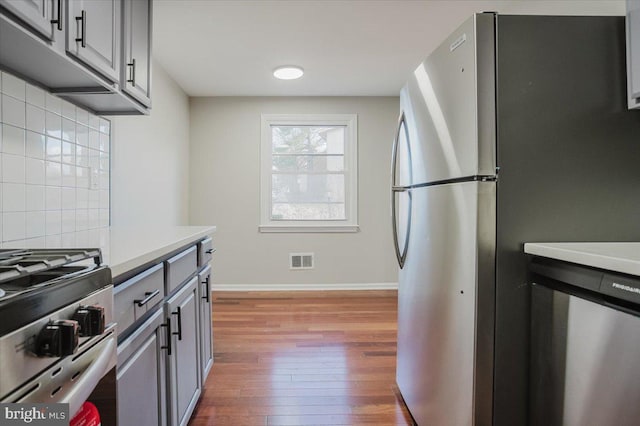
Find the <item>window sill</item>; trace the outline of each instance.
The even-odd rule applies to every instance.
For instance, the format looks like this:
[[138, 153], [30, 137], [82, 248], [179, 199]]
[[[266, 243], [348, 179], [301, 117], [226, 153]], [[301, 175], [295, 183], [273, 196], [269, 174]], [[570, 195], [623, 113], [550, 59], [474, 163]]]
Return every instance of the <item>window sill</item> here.
[[259, 232], [264, 233], [352, 233], [359, 232], [359, 225], [261, 225], [259, 228]]

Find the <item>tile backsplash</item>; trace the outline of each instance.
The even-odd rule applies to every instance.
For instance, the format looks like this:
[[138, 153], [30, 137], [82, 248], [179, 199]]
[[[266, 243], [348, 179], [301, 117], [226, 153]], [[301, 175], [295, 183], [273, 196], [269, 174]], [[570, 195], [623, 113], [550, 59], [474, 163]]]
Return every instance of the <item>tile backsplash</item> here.
[[0, 239], [2, 247], [35, 247], [74, 246], [81, 243], [83, 233], [109, 226], [110, 210], [110, 122], [5, 72], [0, 72]]

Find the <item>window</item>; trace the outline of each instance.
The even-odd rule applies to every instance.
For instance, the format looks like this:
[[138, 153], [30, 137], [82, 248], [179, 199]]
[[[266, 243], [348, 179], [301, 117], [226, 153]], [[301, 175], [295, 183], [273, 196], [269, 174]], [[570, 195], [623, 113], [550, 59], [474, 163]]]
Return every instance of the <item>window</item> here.
[[354, 232], [358, 231], [357, 220], [357, 116], [349, 114], [333, 115], [278, 115], [264, 114], [262, 118], [261, 153], [261, 232]]

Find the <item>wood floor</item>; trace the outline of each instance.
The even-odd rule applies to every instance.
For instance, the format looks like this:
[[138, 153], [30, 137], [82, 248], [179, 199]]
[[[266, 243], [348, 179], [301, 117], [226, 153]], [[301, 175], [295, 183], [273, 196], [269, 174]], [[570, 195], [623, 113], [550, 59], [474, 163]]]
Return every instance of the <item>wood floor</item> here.
[[260, 425], [412, 425], [412, 420], [400, 398], [395, 383], [396, 326], [397, 306], [396, 291], [342, 291], [304, 292], [214, 292], [213, 307], [214, 341], [214, 366], [204, 386], [203, 393], [190, 422], [191, 426], [212, 425], [250, 426]]

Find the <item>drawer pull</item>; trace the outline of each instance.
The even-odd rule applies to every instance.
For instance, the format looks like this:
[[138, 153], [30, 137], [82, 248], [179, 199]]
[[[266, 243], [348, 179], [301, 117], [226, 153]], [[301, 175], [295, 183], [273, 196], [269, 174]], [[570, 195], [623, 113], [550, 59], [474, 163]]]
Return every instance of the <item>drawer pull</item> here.
[[216, 250], [217, 249], [209, 249], [204, 252], [208, 254], [213, 254]]
[[209, 274], [205, 280], [206, 281], [202, 281], [202, 284], [205, 284], [205, 295], [200, 298], [204, 299], [208, 304], [210, 301], [210, 276]]
[[134, 300], [134, 304], [135, 303], [140, 307], [141, 307], [147, 304], [148, 302], [159, 294], [160, 290], [156, 290], [152, 292], [145, 292], [145, 298], [141, 300]]

